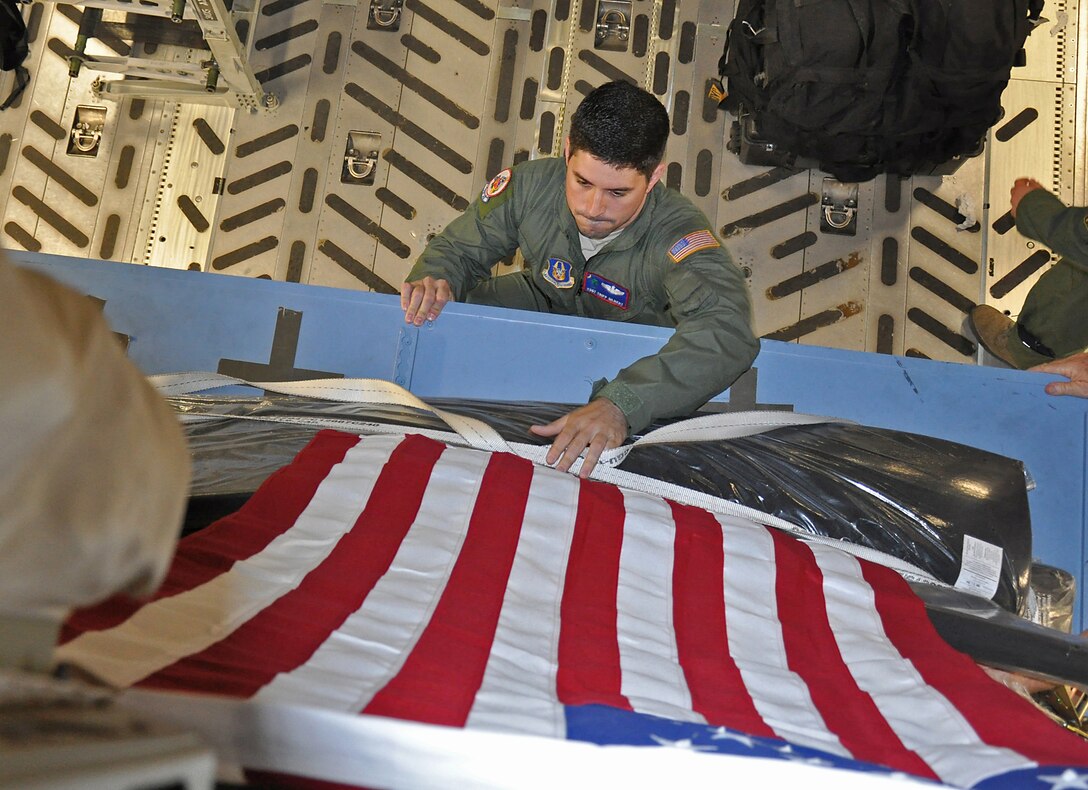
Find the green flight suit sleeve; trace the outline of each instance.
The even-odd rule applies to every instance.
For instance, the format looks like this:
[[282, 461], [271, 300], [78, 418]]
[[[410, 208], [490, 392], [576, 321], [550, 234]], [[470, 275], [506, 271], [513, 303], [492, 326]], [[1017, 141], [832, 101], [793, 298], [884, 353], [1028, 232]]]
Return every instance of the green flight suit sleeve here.
[[485, 202], [479, 196], [468, 209], [431, 240], [410, 271], [407, 280], [414, 281], [430, 276], [448, 281], [456, 301], [463, 301], [470, 290], [491, 276], [491, 269], [496, 263], [516, 250], [518, 241], [515, 192], [519, 186], [516, 174], [499, 195], [492, 196]]
[[1026, 194], [1018, 204], [1016, 220], [1017, 229], [1024, 235], [1039, 241], [1064, 258], [1065, 262], [1082, 271], [1088, 272], [1088, 209], [1081, 207], [1067, 207], [1055, 196], [1043, 189], [1036, 189]]
[[597, 389], [593, 397], [606, 397], [623, 410], [632, 433], [639, 433], [655, 419], [687, 415], [727, 388], [750, 367], [759, 349], [759, 342], [752, 332], [750, 300], [744, 278], [723, 246], [695, 253], [677, 265], [669, 262], [664, 284], [676, 330], [658, 353], [641, 359], [621, 371], [614, 380]]

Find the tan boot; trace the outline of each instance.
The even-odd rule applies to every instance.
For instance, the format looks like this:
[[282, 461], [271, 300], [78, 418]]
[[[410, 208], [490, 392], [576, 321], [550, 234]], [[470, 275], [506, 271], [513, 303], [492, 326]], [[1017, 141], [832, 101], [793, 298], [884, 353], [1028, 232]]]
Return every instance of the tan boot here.
[[1041, 354], [1028, 347], [1020, 340], [1015, 322], [998, 310], [988, 305], [978, 305], [969, 312], [969, 325], [983, 347], [992, 355], [1014, 368], [1024, 370], [1036, 365], [1051, 361], [1053, 357]]

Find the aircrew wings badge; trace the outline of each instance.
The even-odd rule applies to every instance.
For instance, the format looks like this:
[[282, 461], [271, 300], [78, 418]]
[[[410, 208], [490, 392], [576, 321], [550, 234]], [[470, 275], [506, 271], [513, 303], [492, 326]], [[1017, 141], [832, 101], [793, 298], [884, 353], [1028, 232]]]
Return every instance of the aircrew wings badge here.
[[512, 171], [508, 168], [501, 171], [493, 177], [483, 189], [480, 198], [482, 202], [486, 203], [491, 199], [501, 194], [510, 183], [512, 176]]
[[674, 263], [679, 263], [690, 255], [701, 250], [719, 247], [719, 242], [709, 230], [704, 229], [687, 234], [670, 247], [668, 254]]

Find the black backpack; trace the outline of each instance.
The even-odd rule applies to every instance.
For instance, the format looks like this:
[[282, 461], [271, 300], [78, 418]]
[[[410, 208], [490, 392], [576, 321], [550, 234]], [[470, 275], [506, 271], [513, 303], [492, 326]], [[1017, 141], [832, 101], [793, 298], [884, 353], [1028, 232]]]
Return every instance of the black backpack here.
[[1014, 65], [1022, 62], [1025, 39], [1040, 19], [1042, 0], [739, 0], [718, 70], [727, 89], [719, 104], [737, 116], [731, 148], [759, 149], [771, 164], [815, 164], [841, 181], [865, 181], [883, 172], [904, 175], [937, 171], [934, 166], [980, 153], [986, 132], [1001, 116], [1000, 98]]
[[16, 72], [15, 86], [12, 93], [0, 106], [0, 110], [6, 109], [22, 92], [29, 82], [29, 73], [21, 66], [29, 53], [28, 35], [19, 0], [0, 0], [0, 70]]

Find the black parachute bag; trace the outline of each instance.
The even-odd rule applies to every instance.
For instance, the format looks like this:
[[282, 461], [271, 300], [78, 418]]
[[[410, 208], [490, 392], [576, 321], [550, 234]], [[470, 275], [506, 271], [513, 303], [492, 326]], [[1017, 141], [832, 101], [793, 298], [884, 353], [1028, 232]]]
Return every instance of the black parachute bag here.
[[28, 31], [23, 17], [21, 4], [16, 0], [0, 0], [0, 71], [15, 71], [15, 84], [11, 93], [0, 106], [0, 110], [7, 109], [25, 89], [29, 82], [29, 73], [22, 65], [29, 53]]
[[820, 0], [740, 0], [718, 69], [726, 89], [720, 105], [738, 117], [730, 147], [748, 163], [817, 166], [842, 181], [864, 181], [884, 172], [905, 175], [939, 172], [938, 166], [981, 153], [984, 136], [1002, 115], [1000, 100], [1013, 66], [1022, 61], [1025, 39], [1039, 20], [1043, 0]]
[[[836, 422], [784, 427], [734, 439], [639, 446], [619, 465], [619, 469], [731, 501], [791, 522], [802, 531], [872, 549], [912, 564], [952, 586], [972, 565], [973, 552], [979, 545], [991, 546], [999, 559], [990, 569], [997, 586], [991, 601], [1012, 613], [1024, 608], [1032, 559], [1031, 521], [1023, 463], [959, 443], [892, 430]], [[292, 396], [169, 398], [175, 409], [193, 419], [184, 421], [194, 465], [186, 532], [196, 530], [238, 508], [268, 476], [287, 463], [310, 440], [324, 418], [340, 430], [365, 432], [376, 423], [398, 424], [408, 429], [447, 429], [437, 416], [412, 408], [329, 402]], [[571, 405], [435, 399], [431, 405], [485, 422], [508, 440], [546, 445], [551, 441], [530, 434], [528, 426], [555, 419], [570, 411]]]

